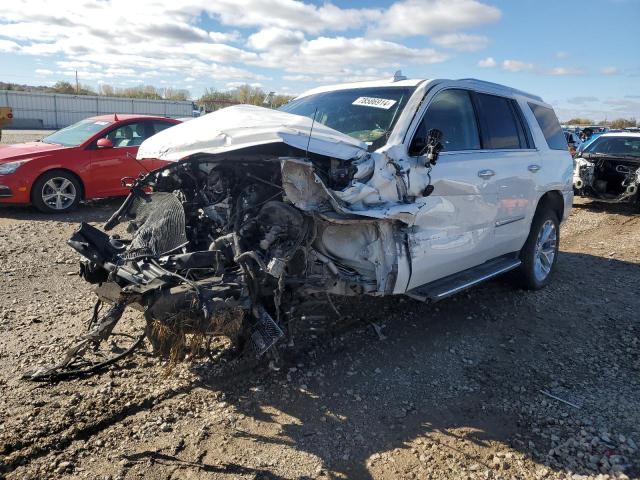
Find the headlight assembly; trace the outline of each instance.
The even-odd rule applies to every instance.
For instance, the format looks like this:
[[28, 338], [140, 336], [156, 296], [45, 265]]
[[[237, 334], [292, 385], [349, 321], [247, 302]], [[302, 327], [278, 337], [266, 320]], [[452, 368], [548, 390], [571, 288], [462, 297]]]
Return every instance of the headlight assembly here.
[[2, 164], [0, 164], [0, 175], [13, 174], [24, 162], [25, 164], [26, 160], [21, 160], [23, 161], [15, 161]]

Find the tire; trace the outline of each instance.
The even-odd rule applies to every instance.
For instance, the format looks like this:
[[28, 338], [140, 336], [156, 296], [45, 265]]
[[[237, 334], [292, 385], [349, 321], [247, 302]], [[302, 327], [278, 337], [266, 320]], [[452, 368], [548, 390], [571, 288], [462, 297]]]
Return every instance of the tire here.
[[37, 179], [32, 188], [31, 197], [33, 205], [39, 210], [44, 213], [66, 213], [76, 208], [81, 198], [82, 192], [82, 187], [78, 179], [72, 174], [63, 170], [52, 170], [46, 172]]
[[555, 212], [549, 208], [543, 207], [534, 215], [529, 235], [520, 253], [521, 265], [514, 273], [515, 280], [523, 288], [531, 290], [538, 290], [544, 288], [549, 282], [554, 272], [558, 256], [559, 240], [559, 221]]

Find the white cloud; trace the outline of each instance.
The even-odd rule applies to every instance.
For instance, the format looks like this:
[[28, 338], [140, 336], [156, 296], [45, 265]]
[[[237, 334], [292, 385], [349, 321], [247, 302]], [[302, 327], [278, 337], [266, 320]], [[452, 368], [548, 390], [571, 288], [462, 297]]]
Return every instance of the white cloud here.
[[52, 70], [46, 69], [35, 69], [35, 72], [36, 74], [45, 76], [52, 75], [54, 72]]
[[582, 75], [586, 72], [583, 69], [575, 67], [554, 67], [547, 73], [553, 76], [569, 76]]
[[[330, 3], [315, 4], [308, 0], [185, 0], [178, 2], [163, 0], [76, 0], [72, 9], [69, 4], [45, 0], [25, 0], [4, 5], [0, 12], [0, 52], [13, 52], [48, 59], [53, 73], [79, 70], [85, 80], [135, 77], [138, 81], [189, 77], [200, 82], [210, 79], [232, 82], [265, 82], [269, 77], [254, 71], [256, 67], [283, 70], [287, 76], [301, 82], [353, 81], [376, 78], [412, 64], [422, 66], [445, 61], [450, 57], [439, 48], [461, 51], [473, 51], [485, 47], [489, 41], [485, 36], [462, 33], [464, 29], [497, 21], [501, 15], [500, 10], [479, 0], [399, 0], [387, 8], [343, 8]], [[396, 38], [429, 34], [437, 48], [408, 47]], [[202, 19], [209, 16], [221, 23], [210, 31]]]
[[606, 119], [611, 120], [615, 118], [640, 118], [640, 101], [630, 100], [626, 98], [610, 98], [595, 102], [591, 102], [587, 106], [579, 103], [574, 107], [563, 105], [555, 109], [558, 116], [562, 119], [567, 119], [578, 116], [592, 118], [597, 121]]
[[517, 60], [507, 59], [502, 62], [502, 68], [507, 71], [513, 72], [517, 72], [530, 71], [534, 69], [534, 65], [533, 64]]
[[238, 41], [241, 37], [240, 32], [236, 30], [229, 32], [218, 32], [212, 31], [208, 32], [208, 35], [211, 40], [216, 43], [221, 42], [231, 42]]
[[255, 82], [251, 83], [236, 81], [238, 82], [227, 82], [225, 85], [226, 89], [233, 89], [246, 85], [248, 85], [255, 88], [261, 88], [263, 85], [259, 82]]
[[336, 78], [332, 81], [341, 81], [345, 79], [352, 81], [363, 78], [370, 79], [379, 74], [378, 69], [383, 68], [398, 68], [407, 63], [416, 62], [423, 64], [439, 63], [447, 59], [449, 55], [430, 49], [414, 49], [398, 43], [382, 40], [376, 40], [360, 37], [355, 38], [337, 37], [319, 37], [315, 39], [303, 42], [295, 52], [281, 51], [268, 51], [261, 54], [258, 65], [283, 69], [288, 72], [292, 73], [320, 75], [324, 78]]
[[482, 68], [492, 68], [497, 66], [497, 64], [496, 60], [492, 57], [488, 57], [480, 60], [477, 65]]
[[15, 52], [19, 50], [20, 49], [20, 45], [15, 42], [7, 40], [0, 39], [0, 52]]
[[286, 81], [295, 82], [310, 82], [314, 80], [314, 77], [307, 75], [285, 75], [281, 78]]
[[201, 0], [201, 8], [220, 20], [223, 24], [241, 27], [277, 27], [290, 30], [301, 30], [311, 33], [319, 33], [326, 30], [341, 31], [357, 28], [376, 20], [383, 14], [380, 9], [344, 9], [328, 3], [319, 6], [294, 0], [225, 0], [207, 1]]
[[576, 97], [568, 98], [567, 101], [572, 104], [584, 104], [596, 102], [598, 101], [598, 97], [588, 96], [578, 96]]
[[555, 56], [559, 59], [565, 59], [569, 57], [569, 56], [568, 52], [564, 51], [558, 51]]
[[613, 66], [607, 66], [609, 67], [605, 67], [600, 70], [600, 73], [604, 75], [615, 75], [619, 73], [618, 68], [617, 68]]
[[501, 13], [499, 9], [476, 0], [403, 0], [395, 3], [379, 18], [376, 26], [371, 30], [379, 35], [389, 35], [403, 37], [429, 35], [436, 33], [450, 32], [495, 22], [501, 18]]
[[438, 46], [459, 51], [465, 51], [469, 52], [481, 50], [487, 47], [489, 40], [487, 37], [479, 35], [471, 35], [460, 33], [451, 33], [434, 37], [432, 40]]
[[249, 37], [247, 42], [248, 46], [257, 50], [286, 49], [294, 48], [300, 45], [305, 39], [303, 32], [283, 29], [278, 27], [269, 27], [253, 34]]

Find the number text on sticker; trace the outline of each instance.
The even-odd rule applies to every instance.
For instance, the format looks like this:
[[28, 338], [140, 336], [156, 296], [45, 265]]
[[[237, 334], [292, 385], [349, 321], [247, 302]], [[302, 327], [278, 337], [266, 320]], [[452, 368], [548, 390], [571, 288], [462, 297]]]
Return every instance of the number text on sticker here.
[[384, 109], [388, 109], [392, 107], [396, 102], [396, 100], [372, 97], [359, 97], [351, 104], [356, 105], [365, 106]]

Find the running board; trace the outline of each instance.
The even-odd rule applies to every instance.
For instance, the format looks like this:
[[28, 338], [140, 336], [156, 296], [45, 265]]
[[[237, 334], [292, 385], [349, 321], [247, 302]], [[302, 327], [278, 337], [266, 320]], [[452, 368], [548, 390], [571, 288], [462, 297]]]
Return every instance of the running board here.
[[521, 263], [520, 259], [516, 258], [515, 254], [501, 257], [464, 271], [424, 285], [413, 289], [407, 292], [406, 295], [417, 300], [433, 303], [453, 295], [490, 279], [519, 267]]

